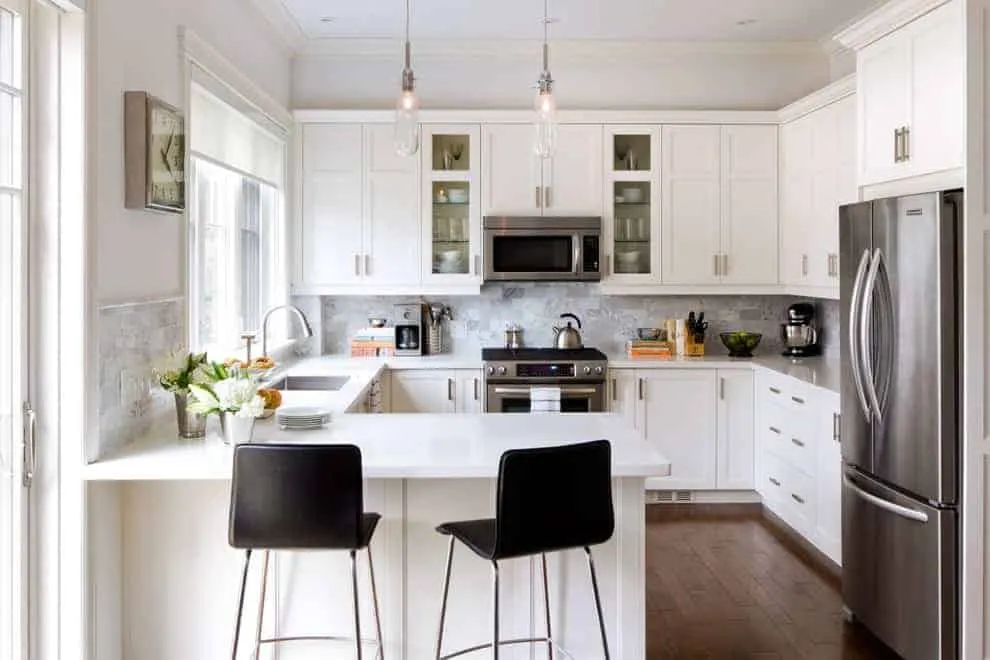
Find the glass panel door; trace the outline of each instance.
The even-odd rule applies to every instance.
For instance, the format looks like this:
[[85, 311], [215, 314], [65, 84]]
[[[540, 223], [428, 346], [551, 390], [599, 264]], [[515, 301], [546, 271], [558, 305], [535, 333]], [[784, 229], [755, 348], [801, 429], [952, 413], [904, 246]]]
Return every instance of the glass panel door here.
[[9, 0], [0, 0], [0, 658], [23, 659], [27, 654], [26, 563], [26, 520], [27, 490], [24, 478], [22, 403], [25, 396], [26, 334], [24, 330], [26, 319], [26, 250], [24, 208], [22, 201], [22, 69], [21, 18], [10, 6]]
[[432, 207], [432, 274], [468, 274], [470, 267], [470, 247], [471, 243], [470, 226], [470, 183], [457, 181], [433, 182], [432, 191], [433, 202]]
[[651, 182], [614, 182], [613, 232], [615, 255], [614, 274], [649, 274], [651, 270], [652, 209]]
[[605, 230], [608, 241], [609, 268], [605, 284], [616, 283], [636, 285], [658, 283], [660, 270], [659, 255], [660, 216], [659, 205], [659, 174], [660, 132], [657, 126], [615, 126], [606, 128], [606, 161], [608, 165], [606, 188], [607, 209], [605, 223]]

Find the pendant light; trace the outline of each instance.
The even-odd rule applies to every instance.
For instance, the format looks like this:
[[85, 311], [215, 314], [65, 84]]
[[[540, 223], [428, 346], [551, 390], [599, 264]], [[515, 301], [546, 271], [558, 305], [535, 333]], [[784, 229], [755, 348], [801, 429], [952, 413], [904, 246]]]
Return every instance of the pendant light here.
[[553, 93], [553, 81], [549, 68], [549, 32], [551, 20], [549, 13], [549, 0], [544, 0], [544, 37], [542, 49], [542, 63], [543, 67], [537, 82], [537, 95], [535, 101], [535, 108], [536, 114], [534, 120], [535, 135], [534, 148], [536, 155], [542, 158], [548, 158], [552, 156], [555, 148], [556, 140], [556, 103]]
[[406, 0], [404, 56], [404, 65], [401, 82], [402, 90], [397, 105], [395, 122], [394, 145], [397, 154], [404, 156], [412, 156], [418, 151], [420, 142], [419, 107], [419, 100], [415, 93], [415, 77], [411, 65], [411, 47], [409, 37], [410, 11], [410, 0]]

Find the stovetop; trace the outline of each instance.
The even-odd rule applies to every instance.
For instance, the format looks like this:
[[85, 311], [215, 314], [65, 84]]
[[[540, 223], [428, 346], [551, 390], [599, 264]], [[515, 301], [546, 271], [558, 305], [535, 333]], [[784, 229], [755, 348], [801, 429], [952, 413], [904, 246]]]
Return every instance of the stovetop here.
[[504, 348], [482, 348], [482, 359], [486, 362], [539, 361], [557, 360], [570, 361], [607, 361], [607, 356], [599, 350], [591, 348], [571, 349], [541, 348], [533, 348], [528, 347], [513, 350]]

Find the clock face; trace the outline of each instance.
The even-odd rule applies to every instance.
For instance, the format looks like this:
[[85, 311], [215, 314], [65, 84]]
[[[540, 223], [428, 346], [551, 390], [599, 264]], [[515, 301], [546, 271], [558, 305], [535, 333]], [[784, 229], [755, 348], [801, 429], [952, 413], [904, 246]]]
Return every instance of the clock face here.
[[150, 134], [148, 144], [148, 149], [150, 184], [150, 205], [169, 210], [183, 210], [185, 205], [185, 182], [184, 178], [185, 144], [184, 120], [181, 113], [153, 102], [150, 105]]

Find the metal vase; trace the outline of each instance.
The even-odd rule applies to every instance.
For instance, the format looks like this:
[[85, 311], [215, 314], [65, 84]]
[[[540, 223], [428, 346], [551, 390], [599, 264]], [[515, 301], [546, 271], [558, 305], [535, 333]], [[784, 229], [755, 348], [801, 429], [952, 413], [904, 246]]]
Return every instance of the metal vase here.
[[188, 409], [189, 398], [187, 394], [174, 393], [177, 423], [179, 437], [185, 439], [196, 439], [205, 437], [206, 433], [206, 416], [204, 415], [192, 412]]
[[235, 446], [241, 444], [249, 443], [252, 438], [255, 422], [255, 418], [249, 418], [239, 417], [234, 413], [225, 412], [220, 414], [220, 420], [223, 442], [230, 446]]

